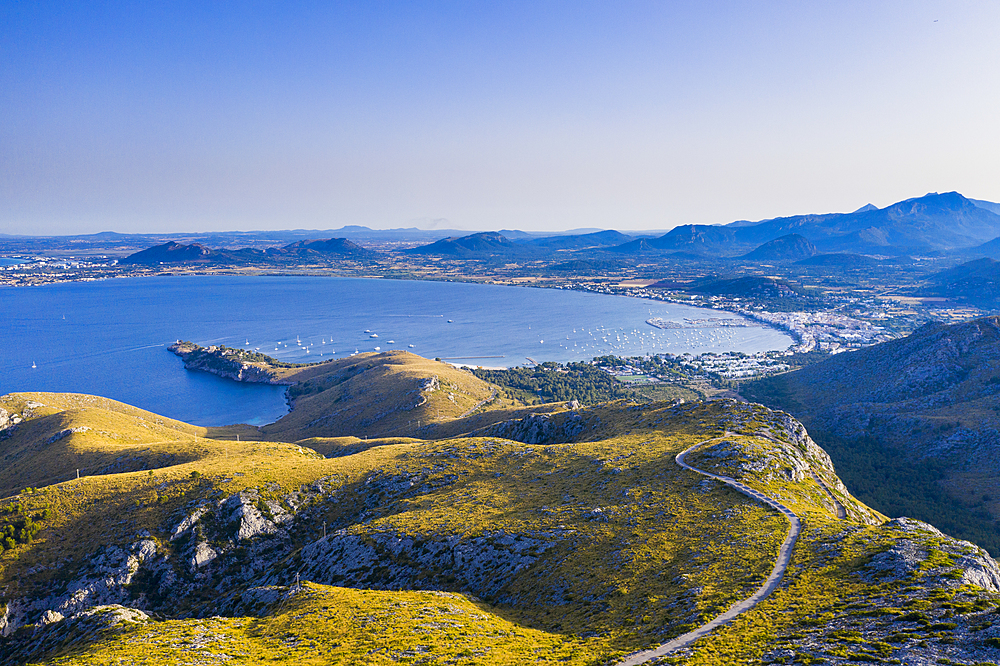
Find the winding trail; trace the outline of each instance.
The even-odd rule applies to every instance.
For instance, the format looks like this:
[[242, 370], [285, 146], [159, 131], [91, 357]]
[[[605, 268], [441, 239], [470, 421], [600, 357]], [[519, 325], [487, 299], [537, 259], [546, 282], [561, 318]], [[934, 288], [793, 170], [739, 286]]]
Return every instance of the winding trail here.
[[793, 549], [801, 530], [801, 522], [798, 516], [778, 501], [745, 485], [729, 477], [717, 475], [694, 468], [684, 462], [686, 455], [706, 443], [720, 439], [724, 439], [727, 435], [702, 441], [677, 454], [675, 460], [680, 467], [727, 484], [742, 493], [772, 507], [787, 517], [790, 522], [790, 529], [779, 550], [777, 561], [772, 571], [760, 588], [749, 597], [732, 605], [729, 609], [709, 622], [658, 647], [634, 653], [618, 663], [618, 666], [637, 666], [667, 655], [677, 650], [688, 646], [720, 626], [727, 624], [738, 615], [753, 608], [776, 589], [789, 565]]

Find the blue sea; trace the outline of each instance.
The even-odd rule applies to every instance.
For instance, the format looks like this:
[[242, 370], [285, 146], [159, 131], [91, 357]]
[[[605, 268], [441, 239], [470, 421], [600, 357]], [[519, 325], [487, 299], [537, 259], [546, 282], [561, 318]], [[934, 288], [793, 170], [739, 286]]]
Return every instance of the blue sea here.
[[244, 422], [256, 425], [272, 422], [287, 412], [283, 387], [239, 383], [184, 369], [181, 360], [165, 349], [176, 339], [254, 349], [288, 362], [312, 362], [368, 351], [398, 349], [469, 365], [508, 367], [529, 362], [589, 360], [604, 353], [628, 356], [662, 353], [783, 350], [793, 342], [787, 335], [769, 328], [657, 329], [644, 322], [653, 316], [676, 321], [735, 315], [648, 300], [565, 290], [445, 282], [317, 277], [227, 276], [194, 276], [117, 279], [0, 289], [0, 350], [0, 394], [18, 391], [80, 392], [104, 396], [190, 423], [207, 426]]

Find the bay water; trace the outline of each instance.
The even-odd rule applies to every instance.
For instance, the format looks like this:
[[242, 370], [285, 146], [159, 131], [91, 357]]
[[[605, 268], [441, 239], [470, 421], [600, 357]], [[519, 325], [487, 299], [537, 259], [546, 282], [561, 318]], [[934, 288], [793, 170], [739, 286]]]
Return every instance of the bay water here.
[[633, 356], [655, 353], [749, 352], [784, 349], [794, 342], [784, 333], [764, 327], [735, 327], [658, 329], [645, 322], [652, 317], [675, 321], [738, 316], [658, 301], [576, 291], [451, 282], [284, 276], [189, 276], [116, 279], [0, 289], [0, 394], [18, 391], [76, 392], [100, 395], [190, 423], [207, 426], [242, 422], [261, 426], [285, 414], [284, 387], [240, 383], [199, 372], [185, 371], [181, 360], [166, 350], [176, 340], [253, 349], [288, 362], [314, 362], [361, 352], [401, 349], [462, 364], [503, 368], [535, 361], [580, 361], [606, 354]]

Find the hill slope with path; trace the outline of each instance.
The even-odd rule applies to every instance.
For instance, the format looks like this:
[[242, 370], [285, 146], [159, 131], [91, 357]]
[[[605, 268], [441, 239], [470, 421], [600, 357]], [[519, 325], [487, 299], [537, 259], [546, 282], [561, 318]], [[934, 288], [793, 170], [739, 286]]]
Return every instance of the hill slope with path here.
[[[656, 648], [637, 653], [620, 662], [620, 666], [637, 666], [665, 656], [690, 645], [719, 627], [727, 624], [738, 615], [753, 608], [776, 589], [786, 571], [791, 560], [791, 554], [801, 530], [801, 521], [797, 515], [778, 501], [726, 476], [717, 475], [690, 466], [684, 460], [687, 454], [713, 440], [705, 440], [677, 454], [675, 461], [681, 467], [700, 475], [720, 481], [742, 493], [771, 507], [786, 517], [789, 522], [789, 530], [780, 547], [775, 565], [764, 584], [748, 598], [736, 603], [725, 612], [707, 623], [672, 640]], [[839, 500], [833, 499], [837, 504], [837, 514], [840, 519], [847, 516]], [[828, 492], [830, 492], [816, 474], [810, 470], [810, 476]], [[732, 436], [732, 432], [725, 435]]]
[[[39, 481], [0, 501], [0, 533], [11, 535], [0, 553], [0, 664], [176, 663], [206, 650], [228, 664], [255, 664], [278, 658], [308, 665], [335, 661], [389, 664], [418, 659], [476, 664], [613, 663], [688, 634], [766, 588], [787, 540], [788, 520], [758, 498], [770, 498], [802, 521], [790, 562], [770, 595], [673, 655], [693, 665], [790, 660], [789, 648], [831, 664], [878, 658], [1000, 661], [1000, 628], [990, 623], [1000, 589], [1000, 569], [982, 550], [913, 521], [889, 520], [860, 503], [841, 485], [827, 455], [788, 414], [733, 401], [641, 405], [623, 402], [525, 415], [437, 440], [405, 438], [359, 440], [339, 452], [327, 440], [235, 441], [228, 429], [198, 429], [99, 398], [58, 394], [14, 394], [2, 397], [6, 413], [0, 437], [0, 459]], [[51, 481], [42, 452], [54, 446], [85, 472]], [[836, 499], [847, 518], [836, 519]]]

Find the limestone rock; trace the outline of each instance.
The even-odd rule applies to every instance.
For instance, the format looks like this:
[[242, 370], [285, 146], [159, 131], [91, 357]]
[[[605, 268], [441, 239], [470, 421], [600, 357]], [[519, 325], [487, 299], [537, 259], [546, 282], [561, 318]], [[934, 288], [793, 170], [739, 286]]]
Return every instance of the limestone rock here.
[[389, 532], [359, 535], [341, 531], [309, 544], [301, 552], [302, 565], [301, 574], [304, 579], [330, 584], [364, 585], [378, 589], [406, 589], [429, 571], [442, 577], [456, 580], [461, 587], [483, 597], [495, 596], [519, 572], [533, 564], [544, 551], [554, 546], [564, 536], [559, 532], [539, 532], [531, 536], [512, 534], [501, 531], [473, 538], [464, 539], [454, 536], [441, 539]]
[[219, 553], [205, 542], [199, 542], [194, 549], [194, 553], [190, 561], [192, 570], [200, 569], [218, 557]]
[[109, 628], [122, 623], [145, 623], [150, 621], [150, 617], [141, 610], [116, 604], [92, 607], [75, 614], [69, 619], [74, 625], [83, 622], [99, 625], [103, 628]]
[[[895, 579], [904, 579], [920, 573], [933, 550], [944, 555], [943, 564], [926, 570], [929, 575], [940, 577], [939, 584], [954, 586], [966, 584], [974, 585], [993, 592], [1000, 592], [1000, 568], [987, 552], [971, 543], [950, 538], [929, 524], [904, 517], [887, 522], [885, 526], [901, 531], [906, 535], [898, 539], [890, 549], [873, 557], [868, 566], [878, 578], [889, 577]], [[954, 576], [954, 572], [960, 572], [961, 576]]]
[[205, 515], [208, 511], [207, 507], [202, 506], [196, 509], [182, 520], [173, 530], [169, 539], [171, 541], [176, 540], [195, 525], [201, 517]]
[[530, 444], [552, 444], [573, 441], [587, 430], [587, 425], [580, 414], [573, 412], [554, 414], [533, 414], [521, 419], [517, 419], [501, 422], [470, 434], [478, 436], [495, 436]]
[[64, 620], [63, 614], [50, 609], [43, 613], [38, 623], [39, 626], [43, 626]]
[[273, 534], [277, 532], [277, 526], [263, 515], [256, 505], [257, 494], [252, 491], [243, 491], [224, 500], [221, 507], [223, 514], [228, 516], [228, 522], [240, 522], [236, 534], [236, 539], [240, 541], [249, 540], [260, 536]]

